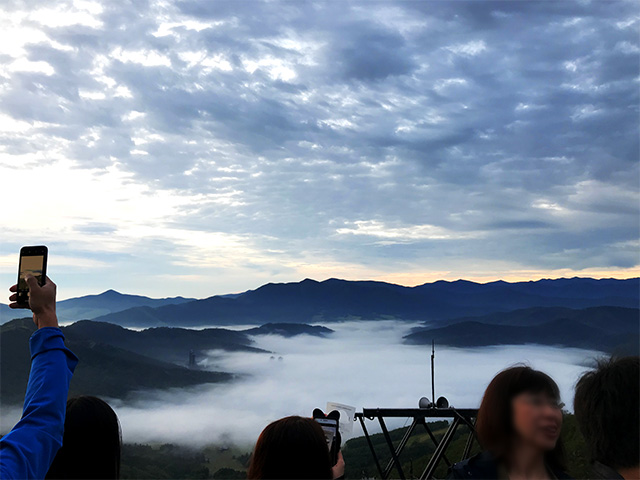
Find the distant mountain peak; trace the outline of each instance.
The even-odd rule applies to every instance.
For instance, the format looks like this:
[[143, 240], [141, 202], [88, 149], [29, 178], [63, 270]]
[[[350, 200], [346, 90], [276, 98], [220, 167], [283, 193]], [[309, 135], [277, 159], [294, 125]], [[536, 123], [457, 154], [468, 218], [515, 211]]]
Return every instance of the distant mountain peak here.
[[113, 289], [109, 289], [104, 292], [98, 295], [103, 296], [122, 296], [123, 294]]

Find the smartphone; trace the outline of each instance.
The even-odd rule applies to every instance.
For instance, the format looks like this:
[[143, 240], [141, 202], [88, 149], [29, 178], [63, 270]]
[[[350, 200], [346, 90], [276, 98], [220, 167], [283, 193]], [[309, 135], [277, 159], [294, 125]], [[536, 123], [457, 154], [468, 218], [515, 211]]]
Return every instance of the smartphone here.
[[29, 288], [25, 280], [25, 275], [30, 274], [36, 278], [40, 286], [44, 285], [46, 281], [46, 273], [48, 250], [46, 246], [23, 246], [20, 251], [18, 275], [17, 288], [17, 303], [24, 306], [28, 306], [29, 302], [28, 293]]
[[319, 423], [323, 430], [329, 451], [330, 451], [332, 460], [334, 465], [336, 464], [338, 457], [338, 452], [339, 448], [338, 441], [338, 428], [339, 422], [337, 419], [329, 418], [314, 418]]

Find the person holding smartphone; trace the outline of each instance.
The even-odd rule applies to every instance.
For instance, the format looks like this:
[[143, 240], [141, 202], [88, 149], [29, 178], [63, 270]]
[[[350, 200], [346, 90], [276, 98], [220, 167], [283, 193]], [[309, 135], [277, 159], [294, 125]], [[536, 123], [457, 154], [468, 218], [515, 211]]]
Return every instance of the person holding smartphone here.
[[[22, 417], [10, 432], [0, 440], [0, 479], [43, 479], [62, 444], [68, 389], [78, 358], [64, 345], [64, 336], [59, 328], [56, 313], [56, 285], [46, 276], [41, 279], [21, 272], [19, 282], [11, 287], [10, 308], [27, 308], [31, 310], [37, 330], [30, 338], [29, 343], [31, 354], [31, 367], [24, 404]], [[26, 304], [19, 295], [23, 279], [28, 289]]]
[[260, 435], [251, 457], [247, 478], [251, 480], [272, 480], [315, 479], [334, 480], [344, 477], [345, 464], [341, 452], [337, 452], [337, 464], [332, 461], [325, 436], [321, 426], [316, 420], [297, 416], [289, 416], [273, 422], [266, 427]]

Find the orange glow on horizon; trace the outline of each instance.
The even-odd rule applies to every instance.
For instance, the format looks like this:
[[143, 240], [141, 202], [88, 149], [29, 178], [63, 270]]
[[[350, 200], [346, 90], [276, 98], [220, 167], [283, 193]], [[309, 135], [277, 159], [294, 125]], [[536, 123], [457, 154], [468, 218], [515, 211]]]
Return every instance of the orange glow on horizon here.
[[415, 286], [440, 280], [453, 281], [462, 279], [479, 283], [487, 283], [501, 280], [507, 282], [518, 282], [535, 281], [543, 279], [551, 279], [581, 277], [587, 277], [597, 279], [612, 278], [619, 279], [640, 278], [640, 268], [635, 267], [630, 269], [612, 270], [580, 270], [562, 269], [545, 271], [537, 270], [529, 270], [490, 273], [482, 272], [470, 272], [462, 276], [457, 272], [431, 272], [409, 273], [392, 273], [375, 277], [371, 279], [406, 286]]

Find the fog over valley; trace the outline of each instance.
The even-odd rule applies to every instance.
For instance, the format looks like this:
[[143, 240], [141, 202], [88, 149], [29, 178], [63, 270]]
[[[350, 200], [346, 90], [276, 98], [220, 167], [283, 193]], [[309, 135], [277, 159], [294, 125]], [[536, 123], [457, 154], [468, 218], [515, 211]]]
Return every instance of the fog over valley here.
[[[267, 423], [283, 416], [296, 414], [310, 416], [314, 407], [324, 408], [327, 400], [351, 405], [360, 410], [364, 407], [416, 407], [420, 396], [430, 396], [429, 347], [402, 344], [402, 337], [419, 324], [391, 321], [334, 322], [328, 326], [335, 331], [326, 338], [304, 335], [287, 338], [276, 335], [256, 335], [254, 346], [274, 353], [227, 352], [215, 350], [197, 358], [198, 364], [206, 369], [236, 373], [242, 376], [229, 383], [202, 385], [188, 388], [139, 392], [126, 400], [111, 400], [121, 422], [124, 442], [172, 443], [193, 446], [224, 442], [250, 446]], [[500, 346], [462, 349], [436, 346], [436, 396], [445, 395], [455, 407], [477, 407], [485, 387], [496, 372], [513, 364], [523, 362], [551, 374], [560, 386], [563, 398], [570, 410], [574, 384], [579, 375], [600, 352], [581, 349], [528, 345], [524, 346]], [[3, 408], [1, 431], [6, 431], [19, 416], [19, 410]], [[390, 428], [402, 426], [403, 420], [388, 422]], [[357, 423], [353, 430], [354, 437], [363, 434]], [[377, 432], [374, 423], [368, 421], [368, 427]]]

